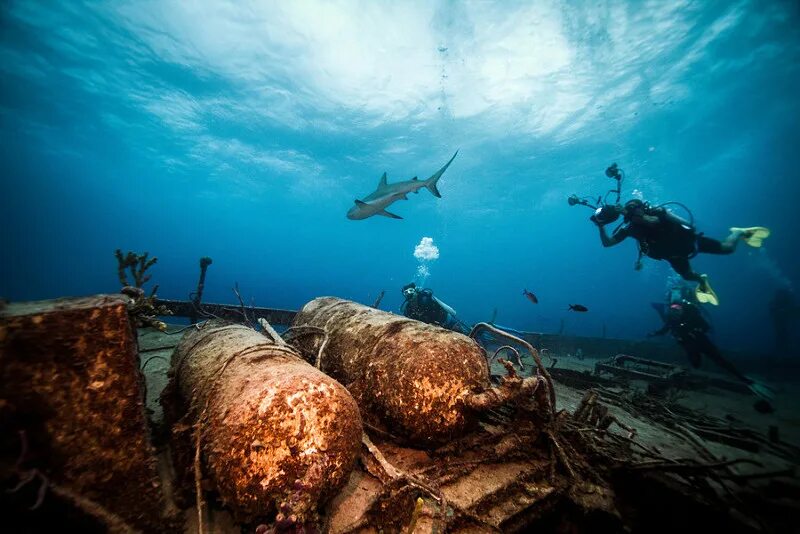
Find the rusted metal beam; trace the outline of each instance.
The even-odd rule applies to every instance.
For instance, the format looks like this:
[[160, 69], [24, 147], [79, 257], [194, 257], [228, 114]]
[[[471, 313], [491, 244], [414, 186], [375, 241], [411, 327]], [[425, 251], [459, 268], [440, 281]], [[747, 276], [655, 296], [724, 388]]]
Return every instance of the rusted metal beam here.
[[670, 378], [623, 367], [618, 367], [614, 365], [610, 365], [605, 363], [597, 363], [595, 366], [595, 372], [599, 374], [603, 372], [618, 376], [655, 382], [669, 383], [673, 381]]
[[648, 359], [636, 357], [624, 354], [619, 354], [614, 357], [595, 364], [595, 373], [599, 374], [605, 372], [613, 375], [655, 382], [680, 384], [686, 373], [681, 367], [666, 363]]
[[[286, 310], [247, 306], [247, 313], [256, 320], [262, 318], [274, 325], [290, 325], [297, 312], [293, 310]], [[241, 306], [211, 303], [202, 303], [201, 310], [210, 316], [228, 320], [239, 321], [243, 319]], [[169, 309], [173, 316], [190, 318], [196, 315], [201, 317], [192, 301], [186, 301], [162, 299], [156, 299], [156, 306], [164, 306]]]
[[612, 387], [618, 383], [616, 380], [592, 374], [587, 371], [583, 371], [564, 368], [552, 367], [549, 371], [554, 380], [566, 385], [577, 389], [584, 390], [592, 387], [603, 386]]

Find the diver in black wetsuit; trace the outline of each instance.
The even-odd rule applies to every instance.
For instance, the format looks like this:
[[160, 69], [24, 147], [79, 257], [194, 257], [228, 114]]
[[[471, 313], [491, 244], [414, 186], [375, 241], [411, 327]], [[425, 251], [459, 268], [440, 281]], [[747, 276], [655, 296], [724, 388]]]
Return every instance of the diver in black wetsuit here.
[[[635, 238], [639, 242], [640, 254], [654, 259], [667, 260], [676, 272], [684, 279], [697, 282], [696, 296], [700, 302], [718, 305], [718, 299], [709, 283], [707, 275], [694, 272], [688, 261], [698, 253], [727, 254], [733, 253], [740, 239], [755, 247], [760, 247], [762, 240], [769, 235], [769, 230], [763, 227], [741, 228], [731, 228], [731, 234], [723, 241], [710, 238], [700, 233], [688, 222], [663, 207], [652, 207], [642, 200], [634, 199], [629, 201], [623, 206], [610, 206], [605, 218], [592, 216], [593, 221], [598, 225], [602, 244], [606, 247], [614, 246], [628, 237]], [[616, 220], [619, 214], [623, 214], [624, 222], [609, 237], [605, 229], [605, 225]]]
[[465, 333], [466, 327], [457, 319], [455, 310], [434, 296], [430, 289], [417, 288], [413, 282], [401, 288], [405, 299], [400, 308], [404, 316], [430, 324], [437, 325], [461, 333]]
[[746, 384], [754, 394], [761, 398], [753, 405], [759, 412], [768, 413], [774, 410], [770, 402], [772, 395], [767, 387], [742, 374], [733, 364], [723, 357], [720, 351], [707, 336], [710, 326], [703, 316], [698, 306], [689, 300], [683, 299], [670, 304], [664, 315], [664, 324], [662, 328], [649, 334], [648, 337], [663, 335], [669, 331], [684, 349], [693, 367], [699, 367], [703, 355], [707, 356], [717, 365], [727, 371]]

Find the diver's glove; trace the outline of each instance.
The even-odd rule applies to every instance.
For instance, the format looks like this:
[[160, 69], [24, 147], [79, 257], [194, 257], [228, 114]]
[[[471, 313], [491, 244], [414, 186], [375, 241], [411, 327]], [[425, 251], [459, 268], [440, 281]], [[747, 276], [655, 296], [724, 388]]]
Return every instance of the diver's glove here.
[[774, 390], [767, 385], [751, 379], [748, 387], [751, 392], [760, 399], [754, 403], [754, 408], [761, 413], [770, 413], [774, 411], [773, 402], [775, 398]]

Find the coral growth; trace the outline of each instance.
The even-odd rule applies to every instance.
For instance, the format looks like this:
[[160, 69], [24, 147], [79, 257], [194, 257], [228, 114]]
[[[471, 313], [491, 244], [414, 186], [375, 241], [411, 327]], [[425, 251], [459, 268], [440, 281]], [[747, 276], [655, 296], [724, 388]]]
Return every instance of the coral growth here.
[[[133, 287], [142, 288], [144, 284], [150, 280], [151, 275], [145, 275], [146, 271], [157, 262], [156, 256], [148, 260], [148, 251], [141, 255], [136, 254], [130, 251], [124, 256], [119, 248], [115, 252], [118, 263], [118, 274], [121, 286], [130, 286], [125, 270], [129, 269], [134, 281]], [[153, 293], [156, 292], [154, 287]]]
[[[147, 270], [158, 261], [156, 257], [148, 259], [149, 252], [140, 255], [130, 251], [123, 255], [119, 248], [114, 252], [118, 262], [118, 274], [120, 282], [123, 286], [120, 292], [129, 297], [128, 311], [133, 323], [137, 327], [145, 327], [150, 326], [162, 331], [166, 331], [166, 324], [156, 318], [160, 316], [171, 315], [171, 313], [165, 306], [157, 305], [156, 296], [158, 285], [154, 285], [149, 296], [145, 296], [145, 292], [142, 286], [151, 279], [151, 275], [145, 274]], [[129, 284], [125, 269], [129, 269], [133, 280], [133, 285]]]

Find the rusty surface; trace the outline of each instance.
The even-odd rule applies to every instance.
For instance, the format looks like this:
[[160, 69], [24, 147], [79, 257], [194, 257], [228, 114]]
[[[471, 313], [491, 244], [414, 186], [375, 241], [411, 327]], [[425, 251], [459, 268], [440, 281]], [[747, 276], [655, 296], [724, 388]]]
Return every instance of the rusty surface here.
[[[424, 501], [412, 532], [557, 532], [722, 530], [752, 531], [726, 516], [732, 501], [715, 502], [702, 470], [684, 479], [674, 478], [686, 469], [702, 469], [701, 465], [685, 464], [683, 459], [696, 457], [699, 441], [683, 439], [677, 429], [646, 416], [641, 405], [631, 403], [625, 390], [603, 389], [604, 401], [619, 419], [638, 429], [634, 441], [614, 427], [604, 432], [578, 417], [584, 388], [589, 378], [601, 385], [606, 382], [576, 370], [577, 389], [558, 384], [559, 409], [564, 411], [555, 420], [541, 421], [518, 405], [520, 399], [479, 415], [476, 426], [438, 448], [414, 449], [405, 439], [395, 440], [383, 430], [368, 428], [373, 443], [389, 470], [366, 447], [362, 447], [360, 461], [324, 511], [323, 531], [340, 534], [359, 532], [408, 532], [418, 497]], [[225, 355], [210, 349], [207, 362], [215, 362], [217, 372], [201, 372], [191, 375], [207, 386], [192, 387], [172, 382], [189, 397], [184, 404], [202, 408], [201, 397], [210, 405], [230, 373], [242, 383], [237, 395], [231, 388], [224, 397], [237, 406], [229, 412], [215, 412], [219, 431], [243, 427], [233, 424], [241, 406], [251, 404], [257, 399], [244, 392], [251, 382], [260, 382], [266, 377], [253, 370], [261, 357], [257, 351]], [[212, 498], [213, 492], [208, 494], [213, 513], [209, 514], [206, 532], [227, 533], [253, 532], [256, 524], [243, 525], [228, 514], [235, 504], [229, 499], [224, 508]], [[189, 492], [194, 500], [191, 459], [197, 411], [174, 426], [176, 436], [185, 438]], [[144, 334], [142, 364], [177, 341], [157, 331]], [[267, 498], [296, 507], [313, 497], [303, 481]], [[202, 468], [202, 488], [212, 490], [216, 477], [226, 472], [223, 458], [217, 471], [207, 461]], [[209, 425], [201, 423], [204, 454], [209, 461], [213, 454], [228, 455], [223, 446], [212, 451]], [[769, 493], [753, 487], [738, 500], [741, 516], [751, 513], [752, 506], [744, 507], [751, 499]], [[702, 442], [721, 458], [738, 458], [738, 450]], [[789, 506], [775, 509], [776, 524], [794, 525]], [[800, 489], [786, 482], [776, 486], [784, 499], [797, 499]], [[252, 464], [252, 458], [235, 447], [231, 452], [238, 465]], [[644, 471], [655, 462], [660, 470], [678, 470], [654, 477]], [[196, 531], [196, 514], [188, 513], [184, 531]], [[269, 532], [283, 532], [272, 516], [266, 519]], [[8, 321], [0, 323], [0, 341], [8, 339]], [[126, 506], [135, 507], [142, 498], [129, 492]], [[297, 435], [299, 417], [283, 422]], [[152, 372], [165, 362], [155, 358], [144, 370]], [[42, 456], [41, 440], [35, 439], [40, 453], [25, 466], [44, 465], [33, 461]], [[237, 370], [234, 363], [241, 358], [254, 365]], [[0, 402], [0, 415], [6, 416], [11, 406]], [[174, 532], [182, 530], [163, 523], [160, 530]], [[41, 312], [35, 306], [26, 308], [26, 315]], [[782, 469], [783, 465], [764, 465], [765, 470]], [[62, 493], [63, 486], [53, 485], [51, 493]], [[323, 365], [334, 355], [325, 350]], [[692, 523], [687, 517], [705, 518], [699, 523]], [[279, 363], [277, 354], [264, 359]], [[664, 483], [680, 481], [670, 490]], [[95, 330], [98, 336], [108, 335], [106, 330]], [[315, 358], [318, 344], [310, 347]], [[670, 510], [684, 510], [686, 514], [675, 514]], [[704, 417], [702, 425], [714, 423]], [[670, 410], [682, 414], [673, 404]]]
[[329, 533], [334, 534], [393, 532], [408, 532], [416, 498], [421, 497], [425, 501], [414, 528], [416, 534], [446, 532], [468, 533], [527, 532], [532, 528], [542, 528], [546, 531], [585, 531], [574, 527], [590, 514], [594, 514], [596, 531], [603, 531], [604, 526], [619, 531], [620, 524], [612, 489], [603, 480], [591, 481], [582, 476], [570, 477], [561, 470], [552, 471], [552, 460], [540, 433], [531, 427], [525, 428], [510, 419], [498, 424], [481, 423], [479, 428], [448, 445], [435, 450], [424, 451], [401, 446], [389, 440], [375, 442], [385, 460], [403, 474], [394, 477], [388, 476], [365, 453], [362, 457], [362, 468], [354, 472], [347, 485], [330, 505]]
[[[341, 299], [326, 297], [316, 299], [305, 305], [295, 318], [294, 325], [319, 327], [326, 331], [329, 341], [324, 350], [321, 363], [322, 369], [349, 387], [366, 411], [377, 414], [392, 431], [420, 445], [432, 445], [462, 434], [475, 422], [475, 412], [469, 408], [469, 399], [491, 389], [486, 358], [477, 344], [464, 335]], [[316, 354], [317, 344], [311, 343], [302, 349], [310, 355]]]
[[65, 492], [82, 502], [88, 502], [142, 531], [156, 532], [171, 528], [170, 520], [162, 516], [164, 508], [144, 411], [144, 383], [138, 368], [136, 340], [130, 326], [124, 298], [120, 296], [97, 296], [77, 299], [65, 299], [9, 305], [0, 315], [0, 404], [4, 422], [3, 450], [20, 450], [20, 435], [27, 441], [27, 454], [17, 462], [17, 469], [34, 469], [49, 479], [53, 489], [50, 500]]
[[[195, 430], [199, 425], [204, 475], [210, 479], [221, 498], [239, 520], [248, 520], [277, 512], [300, 522], [313, 519], [318, 503], [328, 499], [345, 484], [358, 454], [362, 428], [357, 405], [345, 388], [304, 361], [290, 347], [277, 345], [261, 334], [247, 327], [216, 322], [188, 332], [173, 355], [174, 391], [179, 392], [188, 411], [182, 422], [189, 449], [194, 450]], [[190, 470], [185, 458], [178, 461], [179, 469]]]

